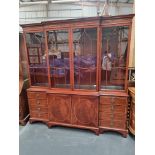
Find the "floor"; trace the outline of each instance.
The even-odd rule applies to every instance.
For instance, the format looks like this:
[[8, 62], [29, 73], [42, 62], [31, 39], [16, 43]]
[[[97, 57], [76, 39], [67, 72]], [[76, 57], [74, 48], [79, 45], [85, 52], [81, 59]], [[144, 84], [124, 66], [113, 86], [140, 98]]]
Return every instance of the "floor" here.
[[19, 155], [134, 155], [135, 153], [135, 140], [133, 136], [129, 135], [128, 136], [127, 138], [123, 138], [120, 134], [112, 132], [107, 132], [98, 136], [97, 136], [92, 132], [87, 130], [77, 129], [62, 127], [54, 127], [50, 129], [44, 124], [40, 123], [36, 123], [32, 124], [26, 123], [28, 124], [24, 127], [20, 127], [19, 130], [19, 143], [20, 141], [19, 150]]

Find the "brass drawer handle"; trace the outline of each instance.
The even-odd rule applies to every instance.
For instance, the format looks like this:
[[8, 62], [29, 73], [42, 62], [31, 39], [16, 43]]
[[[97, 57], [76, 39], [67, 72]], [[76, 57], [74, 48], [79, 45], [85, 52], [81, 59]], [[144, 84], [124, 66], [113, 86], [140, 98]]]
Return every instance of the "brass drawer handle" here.
[[111, 99], [111, 103], [114, 103], [115, 98], [113, 96]]
[[113, 127], [114, 123], [113, 125], [113, 121], [111, 121], [110, 126]]
[[111, 109], [113, 112], [114, 108], [114, 105], [111, 105]]
[[114, 117], [113, 113], [112, 112], [111, 117], [112, 121]]

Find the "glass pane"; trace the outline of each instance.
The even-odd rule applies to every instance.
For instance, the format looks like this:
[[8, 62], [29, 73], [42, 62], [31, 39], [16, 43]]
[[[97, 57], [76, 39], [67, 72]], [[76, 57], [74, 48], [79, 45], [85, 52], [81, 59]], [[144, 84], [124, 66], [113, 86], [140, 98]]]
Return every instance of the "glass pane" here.
[[128, 45], [128, 27], [124, 26], [118, 26], [114, 27], [104, 28], [102, 30], [102, 41], [101, 66], [101, 89], [112, 89], [123, 90], [125, 85], [126, 64], [127, 51]]
[[48, 79], [47, 64], [47, 60], [45, 50], [45, 40], [44, 33], [40, 32], [38, 33], [27, 33], [26, 35], [26, 39], [28, 55], [30, 71], [31, 83], [34, 86], [48, 86]]
[[66, 30], [54, 30], [48, 32], [48, 48], [50, 67], [51, 87], [58, 88], [70, 88], [70, 72], [69, 55], [69, 48], [68, 31]]
[[97, 29], [95, 28], [83, 28], [79, 29], [74, 29], [73, 32], [73, 40], [74, 58], [74, 88], [77, 89], [96, 89], [96, 63], [97, 57], [96, 59], [97, 53]]

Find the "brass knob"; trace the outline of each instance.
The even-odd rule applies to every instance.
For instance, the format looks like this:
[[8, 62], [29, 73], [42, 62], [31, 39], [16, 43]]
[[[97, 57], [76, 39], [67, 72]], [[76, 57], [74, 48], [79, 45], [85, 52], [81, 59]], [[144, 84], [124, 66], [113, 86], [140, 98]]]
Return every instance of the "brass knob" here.
[[38, 102], [37, 100], [37, 104], [40, 104], [39, 100]]
[[37, 109], [40, 110], [40, 108]]

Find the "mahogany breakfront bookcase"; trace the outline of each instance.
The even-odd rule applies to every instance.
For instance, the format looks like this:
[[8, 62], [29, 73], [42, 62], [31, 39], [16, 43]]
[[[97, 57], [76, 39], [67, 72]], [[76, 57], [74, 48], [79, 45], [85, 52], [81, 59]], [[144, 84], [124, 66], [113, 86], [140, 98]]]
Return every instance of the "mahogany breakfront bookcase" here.
[[113, 16], [101, 17], [92, 17], [75, 19], [42, 22], [35, 24], [30, 24], [22, 25], [25, 45], [25, 49], [27, 52], [27, 59], [29, 71], [30, 87], [27, 91], [30, 113], [30, 123], [37, 121], [41, 121], [45, 123], [50, 127], [57, 125], [87, 129], [94, 131], [97, 135], [107, 130], [116, 131], [126, 137], [128, 132], [127, 127], [127, 101], [128, 95], [127, 88], [128, 61], [130, 42], [131, 29], [133, 14], [128, 15]]

